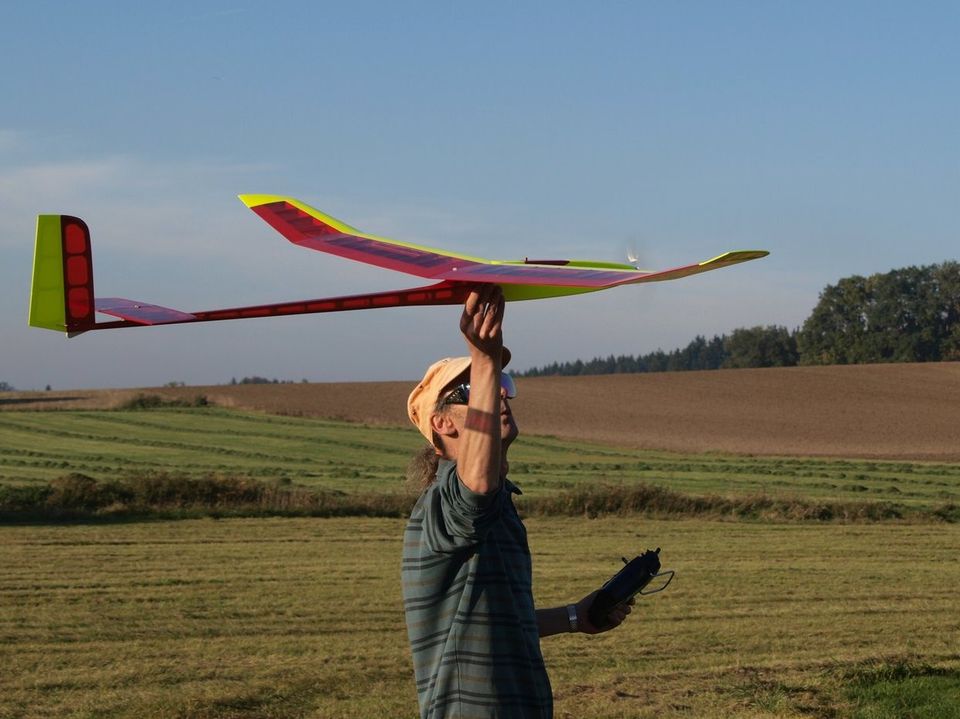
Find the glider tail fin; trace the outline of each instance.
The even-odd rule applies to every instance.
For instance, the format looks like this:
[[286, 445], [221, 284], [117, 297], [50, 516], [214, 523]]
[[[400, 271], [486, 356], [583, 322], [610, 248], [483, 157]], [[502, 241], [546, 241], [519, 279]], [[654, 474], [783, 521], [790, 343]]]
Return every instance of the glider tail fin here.
[[89, 230], [84, 220], [66, 215], [38, 215], [28, 324], [32, 326], [64, 332], [71, 336], [93, 328], [95, 324], [95, 306], [93, 280], [92, 253]]

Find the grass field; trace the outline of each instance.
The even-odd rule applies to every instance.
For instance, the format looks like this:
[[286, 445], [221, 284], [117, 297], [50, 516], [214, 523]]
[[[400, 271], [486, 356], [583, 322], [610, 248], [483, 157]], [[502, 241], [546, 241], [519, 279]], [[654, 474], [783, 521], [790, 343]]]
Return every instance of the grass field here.
[[[0, 704], [2, 717], [414, 717], [417, 711], [400, 601], [398, 573], [402, 519], [209, 519], [188, 521], [0, 528]], [[727, 522], [536, 518], [527, 521], [534, 559], [536, 600], [545, 606], [573, 601], [593, 588], [615, 569], [618, 555], [661, 544], [666, 565], [679, 570], [674, 584], [664, 593], [641, 600], [633, 617], [619, 630], [599, 637], [559, 636], [543, 641], [560, 717], [832, 717], [960, 717], [960, 563], [960, 530], [957, 526], [732, 524]], [[911, 713], [896, 712], [895, 702], [912, 695]]]
[[[16, 524], [0, 527], [0, 717], [414, 717], [417, 711], [399, 591], [400, 519], [351, 517]], [[535, 570], [535, 596], [539, 605], [568, 603], [592, 590], [617, 568], [620, 556], [661, 545], [665, 566], [678, 570], [677, 580], [665, 593], [643, 599], [627, 626], [601, 637], [559, 636], [543, 641], [560, 717], [751, 717], [960, 718], [960, 525], [929, 520], [879, 523], [737, 521], [690, 518], [663, 520], [636, 515], [596, 518], [531, 516], [527, 520]], [[74, 471], [105, 481], [151, 472], [240, 476], [347, 492], [399, 492], [406, 460], [421, 442], [412, 430], [208, 407], [120, 411], [0, 412], [0, 486], [38, 486]], [[531, 499], [597, 483], [652, 484], [687, 494], [884, 502], [928, 510], [960, 498], [960, 465], [948, 463], [651, 452], [545, 437], [522, 437], [511, 454], [512, 476]]]
[[[171, 408], [135, 411], [0, 412], [0, 483], [11, 485], [45, 482], [74, 471], [102, 480], [158, 471], [199, 475], [212, 472], [268, 480], [287, 480], [306, 486], [349, 491], [399, 491], [407, 460], [423, 444], [418, 434], [407, 429], [209, 408]], [[626, 449], [556, 438], [524, 436], [511, 452], [511, 473], [530, 496], [572, 488], [584, 482], [646, 482], [693, 494], [801, 496], [821, 500], [882, 500], [910, 507], [931, 507], [960, 501], [960, 464], [946, 463], [670, 453]]]

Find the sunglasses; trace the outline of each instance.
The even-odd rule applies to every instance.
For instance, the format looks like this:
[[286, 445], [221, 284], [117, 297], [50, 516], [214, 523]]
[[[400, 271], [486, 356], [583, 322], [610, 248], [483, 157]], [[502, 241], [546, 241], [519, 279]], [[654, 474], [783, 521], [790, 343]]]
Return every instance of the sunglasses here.
[[[441, 405], [449, 405], [468, 404], [469, 401], [470, 383], [464, 383], [455, 387], [442, 401]], [[500, 382], [500, 386], [506, 393], [507, 399], [514, 399], [517, 395], [516, 385], [512, 376], [506, 373], [501, 373]]]

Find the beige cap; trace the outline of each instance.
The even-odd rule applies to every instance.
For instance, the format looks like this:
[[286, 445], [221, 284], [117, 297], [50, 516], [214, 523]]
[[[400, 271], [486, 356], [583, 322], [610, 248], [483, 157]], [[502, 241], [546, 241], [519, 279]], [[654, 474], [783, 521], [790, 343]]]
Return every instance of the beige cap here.
[[[454, 358], [444, 358], [433, 364], [428, 368], [422, 380], [418, 383], [409, 396], [407, 404], [408, 416], [424, 437], [433, 445], [433, 434], [431, 418], [434, 413], [437, 401], [443, 392], [455, 380], [469, 369], [471, 362], [471, 357], [458, 357]], [[510, 351], [504, 346], [502, 354], [502, 367], [506, 367], [511, 357]]]

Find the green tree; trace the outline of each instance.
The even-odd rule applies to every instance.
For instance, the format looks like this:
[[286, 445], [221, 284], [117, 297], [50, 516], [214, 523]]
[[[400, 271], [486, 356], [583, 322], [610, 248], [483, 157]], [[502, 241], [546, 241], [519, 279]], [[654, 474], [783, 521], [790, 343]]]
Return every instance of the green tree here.
[[724, 340], [725, 359], [722, 366], [726, 368], [747, 368], [795, 366], [800, 361], [795, 334], [783, 327], [770, 325], [736, 329]]
[[942, 359], [960, 359], [960, 263], [947, 262], [923, 267], [909, 267], [867, 277], [856, 276], [845, 278], [825, 288], [815, 308], [797, 336], [801, 362], [805, 364], [846, 364], [879, 362], [938, 361]]
[[932, 272], [933, 285], [938, 296], [937, 320], [939, 329], [938, 334], [940, 338], [940, 360], [960, 361], [960, 262], [946, 262], [935, 266]]

